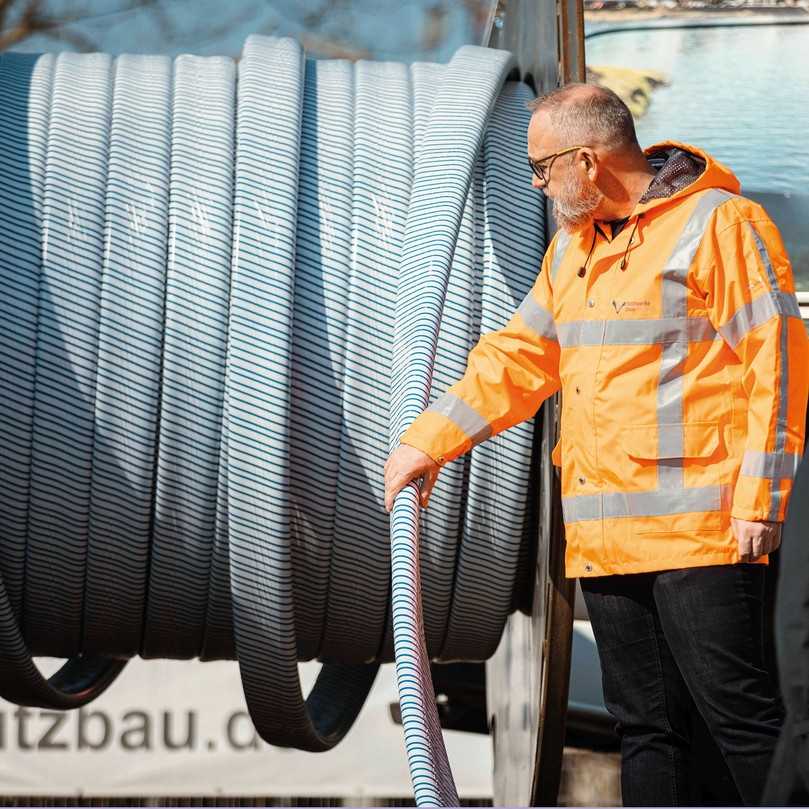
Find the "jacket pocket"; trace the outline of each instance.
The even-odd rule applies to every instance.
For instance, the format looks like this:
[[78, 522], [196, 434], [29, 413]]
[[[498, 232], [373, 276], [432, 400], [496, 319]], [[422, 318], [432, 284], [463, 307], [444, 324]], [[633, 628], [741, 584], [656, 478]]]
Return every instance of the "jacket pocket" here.
[[[632, 425], [623, 429], [620, 436], [622, 450], [627, 457], [627, 501], [635, 533], [689, 533], [721, 530], [723, 525], [722, 504], [722, 471], [727, 453], [719, 423], [714, 421], [685, 423]], [[673, 472], [665, 474], [667, 468]]]
[[623, 429], [621, 433], [622, 450], [630, 457], [637, 460], [655, 462], [659, 460], [684, 459], [717, 459], [720, 454], [720, 431], [718, 422], [710, 421], [659, 425], [655, 424], [634, 425]]

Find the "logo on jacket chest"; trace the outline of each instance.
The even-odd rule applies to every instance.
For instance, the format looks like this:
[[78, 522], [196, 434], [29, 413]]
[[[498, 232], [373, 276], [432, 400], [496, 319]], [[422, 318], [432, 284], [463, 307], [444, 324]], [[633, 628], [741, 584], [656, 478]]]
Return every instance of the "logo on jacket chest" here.
[[648, 300], [612, 299], [611, 304], [617, 314], [624, 312], [634, 312], [648, 310], [652, 303]]

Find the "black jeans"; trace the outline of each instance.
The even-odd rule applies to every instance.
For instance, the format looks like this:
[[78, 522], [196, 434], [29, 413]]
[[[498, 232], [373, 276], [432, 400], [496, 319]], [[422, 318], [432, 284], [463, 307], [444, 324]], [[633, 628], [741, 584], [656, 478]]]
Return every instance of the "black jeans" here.
[[687, 805], [701, 802], [705, 797], [695, 793], [692, 748], [697, 711], [719, 750], [741, 799], [747, 806], [759, 804], [784, 715], [774, 680], [767, 669], [764, 645], [764, 567], [739, 564], [582, 579], [581, 583], [601, 660], [605, 704], [618, 723], [622, 746], [622, 789], [624, 805]]

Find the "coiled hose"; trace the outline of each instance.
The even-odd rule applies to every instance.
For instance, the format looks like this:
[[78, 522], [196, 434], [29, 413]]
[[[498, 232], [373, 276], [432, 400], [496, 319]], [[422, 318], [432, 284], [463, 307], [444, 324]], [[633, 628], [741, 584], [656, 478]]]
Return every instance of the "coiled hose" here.
[[[307, 60], [293, 40], [249, 37], [238, 65], [227, 58], [0, 54], [0, 178], [0, 492], [0, 696], [22, 704], [61, 709], [82, 706], [104, 690], [131, 656], [238, 660], [248, 707], [259, 734], [269, 743], [325, 751], [342, 739], [363, 704], [379, 664], [396, 656], [405, 738], [418, 804], [457, 803], [435, 710], [428, 660], [483, 660], [494, 652], [513, 601], [517, 568], [529, 537], [531, 426], [523, 424], [447, 468], [420, 526], [415, 484], [400, 494], [390, 521], [383, 507], [382, 464], [403, 431], [428, 402], [463, 373], [466, 355], [481, 333], [504, 324], [534, 281], [544, 249], [543, 210], [522, 165], [529, 88], [506, 81], [508, 53], [463, 47], [448, 65]], [[316, 658], [325, 664], [308, 699], [302, 695], [296, 662]], [[69, 658], [58, 673], [46, 681], [32, 659], [36, 654]]]

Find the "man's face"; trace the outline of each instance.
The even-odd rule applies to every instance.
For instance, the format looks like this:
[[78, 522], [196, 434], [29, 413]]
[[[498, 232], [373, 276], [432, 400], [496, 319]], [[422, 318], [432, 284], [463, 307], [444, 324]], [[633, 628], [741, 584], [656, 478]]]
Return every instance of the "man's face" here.
[[596, 184], [592, 181], [577, 152], [571, 152], [546, 160], [542, 159], [576, 144], [562, 143], [556, 135], [545, 112], [539, 111], [532, 117], [528, 130], [528, 156], [536, 161], [543, 160], [545, 182], [532, 172], [532, 186], [542, 190], [553, 202], [553, 215], [559, 226], [567, 231], [572, 232], [590, 224], [603, 199], [603, 195]]

